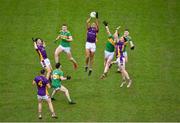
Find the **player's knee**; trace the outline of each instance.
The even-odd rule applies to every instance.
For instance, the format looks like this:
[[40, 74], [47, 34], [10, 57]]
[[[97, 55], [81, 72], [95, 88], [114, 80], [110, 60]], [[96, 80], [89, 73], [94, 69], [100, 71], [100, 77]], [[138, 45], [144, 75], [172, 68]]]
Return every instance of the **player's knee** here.
[[47, 68], [47, 72], [50, 73], [53, 71], [49, 68], [48, 70]]
[[54, 56], [55, 55], [56, 58], [58, 55], [59, 54], [55, 52]]
[[92, 53], [91, 52], [90, 57], [94, 57], [94, 53]]
[[49, 98], [46, 100], [49, 105], [51, 102], [51, 98]]
[[59, 52], [57, 51], [55, 51], [54, 55], [57, 56], [59, 55]]
[[65, 91], [65, 94], [68, 94], [69, 92], [67, 88]]
[[86, 59], [89, 59], [91, 57], [88, 55], [86, 55]]
[[71, 61], [75, 59], [73, 57], [69, 57], [70, 62]]

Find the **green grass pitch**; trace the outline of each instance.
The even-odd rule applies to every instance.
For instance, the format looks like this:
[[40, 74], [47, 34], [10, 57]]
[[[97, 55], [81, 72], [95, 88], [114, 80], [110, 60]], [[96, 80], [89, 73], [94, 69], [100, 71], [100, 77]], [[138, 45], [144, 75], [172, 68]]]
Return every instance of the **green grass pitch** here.
[[[63, 69], [65, 73], [72, 76], [72, 80], [63, 82], [63, 83], [69, 90], [72, 97], [77, 103], [76, 105], [68, 105], [67, 101], [62, 93], [56, 95], [57, 101], [53, 102], [57, 114], [59, 118], [57, 120], [51, 119], [46, 103], [43, 104], [43, 117], [42, 121], [130, 121], [180, 121], [180, 53], [180, 47], [179, 43], [180, 39], [180, 0], [78, 0], [74, 1], [66, 0], [0, 0], [0, 100], [0, 121], [41, 121], [37, 119], [37, 109], [36, 88], [32, 86], [32, 80], [38, 73], [41, 68], [37, 53], [34, 51], [31, 39], [33, 37], [41, 37], [46, 41], [47, 47], [47, 52], [53, 66], [54, 66], [54, 59], [53, 54], [58, 44], [54, 44], [53, 41], [56, 37], [61, 24], [67, 23], [74, 38], [72, 45], [72, 51], [74, 58], [78, 61], [79, 67], [75, 72], [72, 65], [67, 59], [65, 54], [61, 54], [61, 61], [63, 65]], [[114, 30], [116, 26], [121, 25], [123, 29], [127, 27], [130, 29], [130, 33], [136, 46], [134, 51], [128, 50], [129, 61], [127, 64], [127, 69], [133, 81], [132, 88], [119, 88], [121, 77], [116, 71], [116, 66], [112, 67], [107, 79], [103, 80], [98, 79], [103, 71], [103, 60], [105, 44], [107, 40], [107, 36], [102, 21], [107, 20], [110, 24], [110, 29]], [[86, 30], [85, 22], [90, 12], [95, 10], [99, 12], [100, 30], [98, 37], [97, 49], [95, 59], [94, 70], [91, 77], [88, 77], [84, 70]]]

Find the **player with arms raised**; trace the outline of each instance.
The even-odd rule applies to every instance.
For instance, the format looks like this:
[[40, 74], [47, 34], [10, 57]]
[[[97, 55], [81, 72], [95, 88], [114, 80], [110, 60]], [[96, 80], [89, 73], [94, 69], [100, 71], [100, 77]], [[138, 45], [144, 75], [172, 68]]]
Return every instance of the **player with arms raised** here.
[[[134, 50], [135, 46], [133, 43], [131, 36], [129, 36], [129, 30], [127, 29], [125, 29], [123, 37], [124, 37], [126, 44], [124, 47], [123, 52], [123, 53], [125, 60], [126, 64], [128, 61], [128, 57], [126, 48], [128, 43], [130, 45], [130, 49], [133, 50]], [[113, 63], [112, 61], [110, 66], [113, 64], [117, 64], [118, 62], [117, 61], [113, 61]], [[120, 70], [118, 67], [117, 72], [120, 72]], [[117, 50], [116, 49], [116, 51], [117, 51]]]
[[114, 53], [116, 41], [118, 37], [118, 31], [120, 27], [117, 27], [115, 32], [114, 35], [112, 35], [109, 29], [108, 24], [106, 21], [103, 21], [104, 26], [105, 24], [106, 31], [108, 35], [108, 40], [106, 44], [106, 48], [104, 52], [105, 53], [104, 64], [105, 69], [104, 67], [104, 72], [101, 76], [101, 79], [105, 78], [107, 75], [109, 68], [109, 67], [114, 56]]
[[126, 41], [125, 43], [125, 38], [123, 36], [119, 38], [117, 43], [116, 46], [117, 60], [116, 60], [118, 64], [118, 66], [120, 70], [122, 77], [122, 82], [120, 86], [121, 87], [123, 87], [124, 83], [125, 85], [127, 80], [128, 82], [127, 88], [129, 88], [131, 86], [132, 80], [130, 78], [128, 73], [125, 68], [125, 58], [123, 54], [124, 48], [127, 43]]
[[54, 96], [56, 92], [60, 91], [64, 93], [69, 102], [69, 104], [74, 104], [76, 103], [72, 101], [70, 97], [68, 89], [61, 84], [61, 81], [66, 80], [70, 80], [71, 78], [70, 76], [64, 77], [64, 74], [62, 70], [61, 71], [61, 67], [60, 63], [58, 63], [55, 65], [56, 69], [52, 72], [52, 86], [54, 90], [53, 91], [51, 95], [51, 99], [54, 100], [55, 100]]
[[54, 56], [55, 56], [55, 62], [58, 63], [59, 63], [59, 55], [61, 52], [65, 52], [66, 53], [69, 60], [73, 63], [74, 67], [74, 69], [77, 69], [77, 63], [73, 57], [72, 56], [70, 44], [71, 41], [72, 43], [73, 39], [71, 33], [68, 31], [67, 26], [66, 24], [63, 24], [58, 36], [57, 35], [56, 41], [60, 39], [60, 45], [56, 48]]
[[54, 109], [52, 104], [51, 99], [48, 94], [47, 88], [50, 88], [50, 85], [46, 77], [45, 76], [45, 70], [43, 70], [45, 69], [41, 70], [41, 74], [40, 76], [36, 76], [33, 81], [33, 85], [35, 85], [36, 83], [37, 87], [38, 91], [37, 90], [38, 105], [38, 115], [39, 119], [42, 119], [42, 103], [44, 99], [48, 104], [49, 108], [50, 112], [51, 110], [52, 118], [57, 118], [56, 113], [55, 115]]
[[46, 47], [45, 43], [42, 39], [38, 38], [34, 39], [33, 37], [32, 39], [34, 43], [34, 47], [38, 54], [40, 58], [40, 62], [42, 66], [42, 67], [46, 69], [47, 73], [46, 77], [47, 77], [49, 80], [50, 76], [52, 70], [52, 67], [50, 61], [47, 56], [47, 54], [45, 48]]
[[93, 24], [90, 23], [91, 19], [91, 17], [87, 19], [86, 23], [87, 29], [87, 36], [85, 48], [86, 50], [86, 54], [85, 67], [85, 71], [86, 73], [89, 68], [89, 70], [88, 75], [90, 76], [92, 72], [92, 67], [94, 60], [94, 56], [96, 49], [97, 35], [99, 30], [98, 23], [98, 15], [97, 11], [95, 15], [96, 19], [95, 22], [91, 23]]

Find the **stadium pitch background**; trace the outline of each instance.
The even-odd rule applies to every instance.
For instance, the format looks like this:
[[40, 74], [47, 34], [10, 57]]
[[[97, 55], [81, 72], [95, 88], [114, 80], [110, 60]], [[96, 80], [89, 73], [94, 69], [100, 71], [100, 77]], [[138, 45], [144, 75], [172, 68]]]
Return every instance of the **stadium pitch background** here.
[[[67, 59], [65, 54], [61, 55], [61, 62], [63, 65], [63, 71], [67, 74], [72, 76], [72, 80], [63, 82], [63, 83], [69, 90], [72, 97], [77, 103], [75, 106], [68, 105], [67, 101], [62, 93], [56, 95], [57, 101], [53, 102], [55, 110], [59, 118], [57, 120], [51, 119], [45, 102], [43, 106], [43, 117], [42, 121], [163, 121], [180, 121], [180, 79], [179, 75], [180, 63], [179, 51], [180, 29], [179, 25], [180, 19], [180, 4], [179, 0], [91, 0], [75, 0], [77, 1], [64, 0], [0, 0], [0, 94], [0, 121], [39, 121], [37, 118], [37, 110], [36, 87], [32, 87], [32, 80], [38, 73], [41, 68], [37, 54], [33, 48], [32, 37], [40, 37], [46, 41], [47, 49], [47, 53], [52, 65], [54, 66], [54, 54], [55, 48], [59, 45], [53, 43], [58, 33], [61, 24], [66, 23], [73, 36], [74, 40], [71, 44], [73, 56], [77, 60], [79, 67], [77, 71], [74, 71], [72, 65]], [[134, 51], [128, 50], [129, 61], [126, 66], [129, 73], [133, 81], [132, 87], [128, 89], [119, 87], [121, 79], [120, 75], [116, 73], [116, 67], [113, 66], [108, 75], [107, 79], [101, 81], [99, 78], [103, 71], [103, 60], [105, 44], [107, 40], [107, 36], [102, 21], [107, 20], [110, 25], [110, 29], [114, 30], [116, 26], [121, 25], [122, 29], [129, 28], [131, 36], [136, 46]], [[91, 11], [98, 11], [99, 15], [100, 29], [98, 37], [97, 49], [95, 57], [95, 61], [92, 76], [88, 77], [84, 70], [85, 55], [84, 53], [85, 49], [86, 31], [85, 22]]]

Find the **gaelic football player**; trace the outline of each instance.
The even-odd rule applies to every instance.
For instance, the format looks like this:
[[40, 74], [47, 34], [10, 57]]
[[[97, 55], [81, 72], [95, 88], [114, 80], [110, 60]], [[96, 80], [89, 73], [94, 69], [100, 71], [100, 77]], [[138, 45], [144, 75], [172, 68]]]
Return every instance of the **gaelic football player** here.
[[42, 66], [42, 67], [46, 69], [47, 73], [46, 77], [47, 77], [49, 80], [50, 76], [52, 70], [52, 67], [50, 61], [47, 57], [47, 54], [45, 48], [46, 47], [45, 43], [42, 39], [38, 38], [34, 39], [33, 37], [32, 39], [34, 43], [34, 47], [36, 50], [40, 58], [40, 62]]
[[[130, 45], [130, 49], [133, 50], [134, 50], [135, 47], [132, 40], [131, 36], [129, 36], [129, 30], [127, 29], [125, 29], [123, 37], [125, 38], [125, 42], [129, 44]], [[124, 57], [126, 62], [128, 62], [128, 58], [127, 51], [126, 49], [127, 45], [125, 45], [123, 52]], [[112, 63], [111, 61], [111, 66], [113, 64], [117, 64], [117, 61], [113, 61]], [[120, 70], [118, 67], [117, 72], [120, 72]]]
[[[131, 36], [129, 36], [129, 30], [127, 29], [125, 29], [124, 34], [125, 41], [129, 43], [130, 45], [131, 50], [134, 50], [135, 47], [132, 40]], [[126, 45], [123, 52], [125, 59], [125, 61], [128, 62], [128, 58], [126, 49]]]
[[60, 91], [63, 92], [68, 100], [69, 104], [77, 104], [71, 100], [68, 89], [61, 84], [61, 81], [66, 80], [70, 80], [71, 78], [70, 76], [64, 77], [64, 74], [62, 70], [61, 71], [61, 67], [60, 63], [58, 63], [55, 65], [56, 69], [52, 72], [52, 84], [51, 84], [54, 90], [53, 91], [51, 95], [51, 99], [54, 100], [55, 100], [54, 96], [56, 92]]
[[127, 43], [126, 41], [125, 43], [125, 39], [123, 36], [119, 38], [117, 44], [116, 43], [117, 60], [116, 60], [118, 64], [118, 66], [121, 72], [122, 78], [122, 82], [120, 86], [120, 87], [124, 87], [122, 86], [127, 83], [127, 87], [128, 89], [131, 85], [132, 81], [130, 78], [128, 73], [125, 68], [125, 58], [123, 54], [124, 48]]
[[91, 19], [91, 17], [87, 19], [86, 23], [87, 29], [87, 36], [85, 48], [86, 50], [86, 54], [85, 67], [85, 71], [86, 73], [89, 68], [89, 70], [88, 75], [90, 76], [92, 72], [92, 67], [94, 60], [94, 56], [96, 49], [97, 35], [99, 30], [98, 23], [98, 14], [96, 11], [96, 18], [95, 22], [91, 23], [93, 24], [90, 23]]
[[73, 40], [73, 38], [70, 32], [69, 32], [66, 24], [63, 24], [58, 36], [57, 35], [56, 41], [60, 39], [60, 45], [56, 48], [54, 56], [55, 56], [55, 62], [58, 63], [59, 63], [59, 56], [61, 52], [65, 52], [66, 53], [69, 60], [73, 63], [74, 67], [74, 69], [77, 69], [77, 63], [73, 57], [72, 56], [70, 42], [74, 41]]
[[114, 35], [112, 35], [109, 29], [108, 24], [106, 21], [103, 21], [104, 26], [105, 24], [106, 31], [108, 35], [108, 40], [106, 44], [106, 47], [104, 53], [105, 53], [104, 64], [104, 71], [102, 75], [101, 74], [101, 79], [102, 79], [107, 76], [107, 75], [109, 68], [109, 67], [114, 56], [114, 53], [116, 41], [118, 37], [118, 31], [120, 27], [117, 27], [116, 31], [115, 31]]
[[48, 104], [49, 108], [49, 109], [51, 113], [52, 118], [57, 118], [56, 113], [55, 115], [54, 109], [52, 104], [51, 99], [48, 94], [47, 88], [50, 88], [50, 85], [47, 78], [45, 76], [45, 70], [43, 70], [45, 69], [41, 70], [41, 74], [40, 76], [36, 76], [33, 81], [33, 85], [37, 84], [35, 85], [37, 85], [37, 90], [38, 106], [38, 118], [41, 119], [42, 119], [42, 103], [44, 99]]

